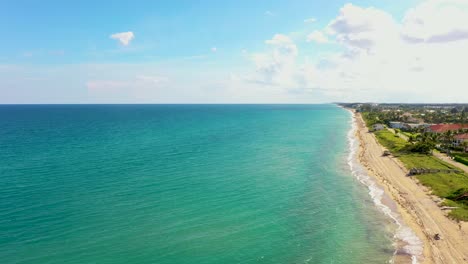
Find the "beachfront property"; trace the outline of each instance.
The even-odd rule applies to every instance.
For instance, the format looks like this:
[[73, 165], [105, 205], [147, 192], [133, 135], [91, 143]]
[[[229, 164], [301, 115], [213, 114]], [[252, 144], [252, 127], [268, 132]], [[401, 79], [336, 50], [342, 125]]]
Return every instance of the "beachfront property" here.
[[409, 123], [393, 121], [390, 121], [389, 124], [390, 127], [396, 129], [408, 130], [415, 129], [422, 127], [427, 127], [431, 125], [424, 123]]
[[429, 127], [430, 125], [431, 124], [421, 123], [408, 123], [407, 126], [408, 126], [412, 129], [415, 129], [423, 127]]
[[450, 131], [457, 131], [463, 129], [468, 129], [468, 124], [439, 124], [435, 125], [432, 125], [428, 127], [427, 128], [427, 132], [438, 133], [444, 133]]
[[[468, 133], [463, 133], [465, 134], [459, 134], [454, 136], [453, 145], [456, 146], [463, 146], [463, 145], [468, 143]], [[464, 147], [464, 151], [467, 152], [468, 152], [468, 145], [465, 145]]]
[[404, 127], [405, 123], [401, 122], [392, 121], [390, 122], [389, 123], [390, 128], [399, 129], [405, 128]]
[[379, 124], [374, 124], [372, 127], [373, 131], [377, 131], [382, 130], [386, 127], [382, 124], [378, 123]]

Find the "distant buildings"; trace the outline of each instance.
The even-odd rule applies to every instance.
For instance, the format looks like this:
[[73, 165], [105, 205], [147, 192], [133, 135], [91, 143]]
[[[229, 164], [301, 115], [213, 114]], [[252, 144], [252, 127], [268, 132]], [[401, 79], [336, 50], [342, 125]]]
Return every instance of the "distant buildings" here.
[[425, 127], [429, 127], [430, 125], [431, 124], [421, 123], [409, 123], [405, 125], [409, 126], [412, 129], [416, 128]]
[[418, 128], [423, 127], [428, 127], [431, 125], [424, 123], [410, 123], [391, 121], [393, 122], [389, 122], [389, 126], [392, 128], [396, 129], [409, 130]]
[[462, 129], [468, 129], [468, 124], [438, 124], [436, 125], [432, 125], [428, 127], [428, 132], [439, 133], [444, 133], [448, 131], [456, 131]]
[[397, 122], [391, 121], [393, 122], [389, 122], [389, 126], [392, 128], [396, 129], [400, 129], [404, 128], [404, 124], [406, 123], [401, 122]]

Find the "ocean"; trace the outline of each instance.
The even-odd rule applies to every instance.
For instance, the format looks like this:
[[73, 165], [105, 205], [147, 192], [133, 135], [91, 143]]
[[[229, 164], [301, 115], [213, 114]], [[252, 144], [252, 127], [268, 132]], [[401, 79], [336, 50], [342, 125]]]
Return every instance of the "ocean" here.
[[374, 196], [362, 178], [357, 177], [352, 165], [353, 146], [349, 136], [352, 125], [350, 113], [334, 105], [2, 105], [0, 109], [0, 262], [4, 264], [22, 263], [126, 263], [189, 264], [240, 263], [389, 263], [395, 251], [395, 233], [398, 227], [376, 204]]

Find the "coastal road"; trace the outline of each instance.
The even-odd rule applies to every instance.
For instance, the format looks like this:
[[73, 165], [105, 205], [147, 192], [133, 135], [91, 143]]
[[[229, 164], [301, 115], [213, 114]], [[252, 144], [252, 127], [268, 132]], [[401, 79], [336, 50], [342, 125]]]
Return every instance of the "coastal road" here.
[[447, 163], [448, 163], [468, 173], [468, 166], [465, 165], [461, 163], [457, 162], [453, 160], [445, 154], [435, 151], [434, 150], [433, 155], [436, 157]]

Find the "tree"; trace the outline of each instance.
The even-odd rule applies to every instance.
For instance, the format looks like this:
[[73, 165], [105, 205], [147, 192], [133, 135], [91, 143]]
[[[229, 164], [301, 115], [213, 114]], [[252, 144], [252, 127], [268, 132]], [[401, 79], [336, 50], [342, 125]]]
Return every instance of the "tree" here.
[[467, 152], [468, 148], [468, 141], [462, 141], [461, 146], [463, 147], [463, 151], [466, 152]]
[[406, 146], [405, 146], [404, 150], [411, 152], [417, 153], [428, 154], [432, 153], [432, 151], [435, 146], [432, 142], [418, 142], [415, 144], [409, 144]]

